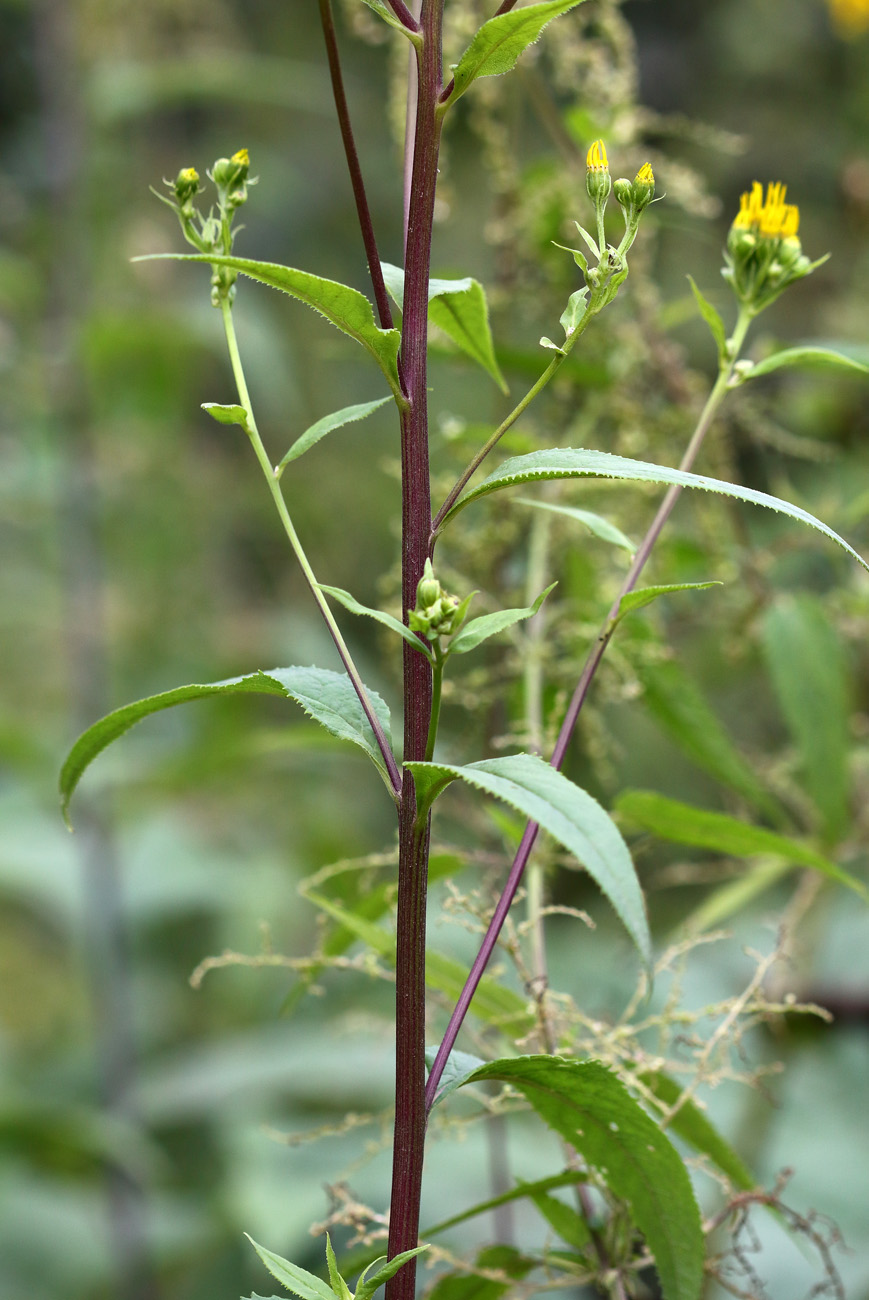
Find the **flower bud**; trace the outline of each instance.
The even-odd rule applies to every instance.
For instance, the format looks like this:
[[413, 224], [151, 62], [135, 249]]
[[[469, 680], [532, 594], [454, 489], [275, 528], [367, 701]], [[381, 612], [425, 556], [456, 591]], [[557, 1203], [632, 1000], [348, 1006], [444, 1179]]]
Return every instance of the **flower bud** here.
[[199, 192], [199, 174], [192, 166], [181, 170], [178, 174], [173, 186], [175, 197], [180, 207], [184, 208]]
[[650, 203], [654, 197], [655, 187], [655, 180], [653, 171], [650, 163], [646, 162], [640, 169], [633, 183], [632, 190], [633, 200], [637, 210], [640, 211]]
[[588, 195], [596, 207], [604, 205], [612, 188], [612, 181], [608, 168], [608, 163], [605, 145], [602, 139], [598, 139], [590, 147], [587, 154], [587, 169], [586, 184]]
[[230, 158], [221, 158], [216, 161], [211, 172], [211, 177], [218, 189], [229, 191], [242, 186], [248, 175], [250, 162], [247, 148], [238, 151]]

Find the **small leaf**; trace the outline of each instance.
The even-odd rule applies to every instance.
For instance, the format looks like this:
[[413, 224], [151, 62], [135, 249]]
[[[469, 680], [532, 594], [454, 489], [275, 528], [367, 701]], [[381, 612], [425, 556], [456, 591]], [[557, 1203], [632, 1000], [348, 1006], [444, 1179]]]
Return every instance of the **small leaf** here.
[[225, 405], [214, 403], [202, 403], [201, 408], [220, 424], [227, 425], [240, 425], [246, 433], [250, 433], [247, 413], [242, 405]]
[[805, 843], [766, 829], [749, 824], [727, 814], [697, 808], [649, 791], [625, 791], [616, 801], [616, 810], [631, 823], [670, 841], [708, 849], [733, 857], [746, 857], [760, 854], [782, 858], [792, 865], [808, 867], [853, 890], [869, 902], [869, 892], [862, 882]]
[[709, 581], [700, 583], [687, 583], [658, 585], [634, 590], [622, 596], [619, 607], [619, 612], [613, 621], [613, 625], [617, 624], [626, 614], [644, 607], [661, 596], [677, 592], [689, 590], [700, 590], [723, 584], [719, 581]]
[[[117, 709], [96, 722], [81, 735], [71, 749], [61, 770], [60, 787], [63, 814], [66, 819], [70, 800], [85, 770], [105, 748], [143, 718], [169, 707], [208, 696], [244, 693], [281, 695], [295, 700], [307, 713], [333, 734], [362, 748], [374, 761], [384, 778], [388, 779], [380, 750], [351, 682], [345, 674], [317, 668], [289, 667], [263, 671], [212, 683], [187, 685], [140, 700]], [[368, 696], [388, 739], [390, 732], [389, 710], [380, 696], [369, 689]]]
[[582, 1170], [567, 1170], [566, 1172], [528, 1183], [521, 1183], [508, 1191], [486, 1201], [477, 1204], [427, 1229], [425, 1236], [433, 1236], [469, 1219], [520, 1199], [526, 1199], [538, 1192], [544, 1192], [586, 1181]]
[[607, 519], [593, 512], [574, 507], [570, 507], [530, 498], [518, 497], [516, 502], [536, 508], [545, 510], [571, 518], [582, 524], [594, 535], [600, 539], [622, 548], [633, 554], [636, 549], [635, 544]]
[[309, 1272], [258, 1245], [249, 1235], [245, 1234], [251, 1242], [268, 1271], [287, 1289], [302, 1300], [335, 1300], [335, 1295], [331, 1288], [322, 1280]]
[[724, 361], [727, 355], [726, 346], [726, 331], [720, 314], [705, 297], [700, 290], [693, 278], [689, 275], [688, 280], [701, 315], [709, 327], [717, 347], [719, 361]]
[[816, 368], [828, 368], [849, 370], [862, 374], [869, 374], [869, 366], [831, 349], [813, 346], [803, 346], [783, 350], [754, 364], [745, 376], [748, 381], [770, 373], [780, 368], [802, 366]]
[[429, 661], [433, 662], [433, 654], [422, 640], [396, 617], [385, 612], [362, 605], [348, 592], [339, 588], [318, 584], [320, 590], [335, 599], [352, 613], [372, 618], [397, 633], [416, 650], [425, 655]]
[[410, 31], [387, 6], [383, 0], [363, 0], [363, 2], [389, 25], [407, 36], [413, 43], [417, 43], [420, 39], [417, 33]]
[[588, 291], [587, 287], [576, 290], [571, 294], [566, 307], [560, 317], [560, 323], [564, 330], [567, 339], [571, 336], [579, 324], [586, 311]]
[[401, 334], [397, 329], [383, 330], [377, 326], [370, 301], [358, 291], [346, 285], [282, 265], [225, 255], [168, 253], [136, 258], [135, 261], [166, 259], [201, 263], [231, 269], [298, 299], [325, 317], [339, 329], [361, 344], [377, 362], [387, 379], [394, 394], [403, 400], [396, 366]]
[[525, 48], [536, 41], [550, 20], [576, 6], [582, 0], [547, 0], [547, 2], [535, 4], [494, 17], [482, 25], [454, 69], [454, 86], [447, 104], [453, 105], [474, 80], [480, 77], [505, 73], [512, 69]]
[[[450, 1054], [444, 1067], [433, 1104], [436, 1105], [452, 1092], [463, 1084], [474, 1071], [484, 1064], [484, 1060], [471, 1054], [453, 1049]], [[425, 1053], [426, 1065], [430, 1071], [437, 1054], [438, 1048], [428, 1048]]]
[[787, 725], [798, 746], [806, 788], [822, 818], [825, 838], [833, 844], [846, 832], [850, 819], [850, 681], [840, 639], [820, 601], [806, 594], [794, 599], [779, 598], [766, 612], [763, 622], [763, 645], [772, 683]]
[[485, 640], [510, 627], [535, 615], [557, 583], [551, 583], [529, 607], [504, 610], [476, 618], [464, 626], [449, 644], [449, 653], [464, 654], [474, 649]]
[[[384, 1262], [370, 1278], [366, 1276], [368, 1268], [362, 1275], [356, 1289], [355, 1300], [367, 1300], [411, 1259], [429, 1249], [429, 1244], [424, 1244], [400, 1253], [387, 1262]], [[369, 1268], [380, 1262], [376, 1260]]]
[[[750, 1190], [757, 1185], [757, 1181], [733, 1149], [718, 1132], [701, 1109], [689, 1098], [681, 1105], [669, 1124], [669, 1128], [696, 1150], [708, 1156], [712, 1161], [730, 1180], [734, 1187], [740, 1190]], [[638, 1076], [649, 1090], [669, 1109], [682, 1094], [683, 1090], [679, 1083], [664, 1073], [648, 1071]]]
[[[470, 276], [460, 279], [446, 279], [430, 278], [428, 288], [428, 319], [468, 355], [480, 364], [506, 394], [508, 388], [497, 362], [490, 327], [487, 301], [483, 286]], [[387, 263], [381, 263], [387, 290], [403, 311], [404, 270]]]
[[469, 1082], [497, 1080], [508, 1084], [523, 1094], [545, 1122], [600, 1172], [613, 1193], [629, 1205], [634, 1223], [643, 1234], [654, 1259], [665, 1300], [699, 1300], [703, 1278], [704, 1240], [700, 1214], [685, 1165], [665, 1135], [632, 1097], [616, 1075], [599, 1063], [546, 1056], [528, 1056], [491, 1062], [470, 1076]]
[[578, 859], [604, 892], [628, 931], [647, 967], [651, 960], [651, 941], [643, 896], [627, 846], [611, 818], [591, 796], [535, 755], [519, 754], [462, 766], [417, 762], [406, 763], [414, 778], [421, 813], [449, 783], [458, 778], [500, 799], [540, 825]]
[[459, 499], [445, 517], [444, 524], [469, 504], [491, 493], [511, 486], [534, 481], [559, 480], [592, 476], [640, 482], [651, 482], [703, 489], [770, 508], [809, 525], [835, 542], [869, 572], [869, 564], [843, 539], [826, 525], [804, 510], [780, 499], [758, 491], [688, 472], [634, 460], [595, 450], [563, 448], [545, 450], [510, 458], [478, 485]]
[[555, 343], [547, 336], [541, 336], [539, 342], [540, 346], [554, 351], [562, 355], [566, 355], [563, 348]]
[[293, 444], [275, 469], [275, 477], [280, 477], [286, 465], [298, 458], [317, 442], [330, 432], [352, 422], [360, 421], [390, 401], [389, 397], [366, 403], [351, 405], [324, 417], [308, 428]]

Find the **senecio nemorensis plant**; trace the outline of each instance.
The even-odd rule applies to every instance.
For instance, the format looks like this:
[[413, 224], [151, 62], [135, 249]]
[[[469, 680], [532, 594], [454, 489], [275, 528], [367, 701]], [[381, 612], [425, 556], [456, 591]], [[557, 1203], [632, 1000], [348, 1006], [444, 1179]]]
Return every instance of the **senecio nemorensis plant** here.
[[[630, 259], [656, 192], [652, 165], [644, 163], [633, 179], [612, 179], [604, 140], [586, 141], [585, 193], [576, 192], [578, 247], [563, 250], [575, 261], [577, 286], [559, 312], [562, 338], [543, 338], [539, 375], [469, 458], [442, 499], [431, 500], [428, 354], [429, 322], [504, 385], [483, 289], [475, 279], [432, 279], [430, 265], [441, 136], [458, 102], [482, 78], [511, 72], [525, 49], [582, 0], [548, 0], [519, 7], [507, 0], [477, 30], [449, 72], [443, 66], [444, 0], [423, 0], [416, 15], [403, 0], [364, 0], [372, 12], [408, 40], [411, 87], [407, 133], [403, 269], [380, 260], [344, 92], [330, 0], [318, 0], [340, 125], [374, 297], [308, 271], [245, 258], [236, 252], [236, 218], [254, 183], [246, 148], [213, 163], [204, 185], [194, 167], [185, 167], [161, 197], [176, 213], [191, 252], [159, 254], [209, 267], [211, 300], [222, 321], [238, 401], [203, 406], [217, 422], [238, 427], [250, 444], [295, 557], [336, 648], [341, 667], [279, 667], [205, 685], [182, 686], [118, 709], [86, 730], [69, 753], [61, 777], [64, 811], [84, 770], [105, 747], [148, 714], [201, 696], [256, 692], [287, 697], [331, 734], [360, 748], [378, 769], [397, 822], [397, 888], [381, 891], [383, 914], [396, 897], [396, 942], [375, 951], [395, 978], [395, 1097], [391, 1195], [371, 1219], [389, 1229], [387, 1251], [371, 1261], [352, 1291], [326, 1235], [326, 1281], [258, 1245], [259, 1258], [284, 1287], [304, 1300], [366, 1300], [385, 1283], [388, 1300], [411, 1300], [422, 1251], [439, 1300], [455, 1300], [476, 1277], [486, 1297], [572, 1287], [575, 1293], [698, 1300], [711, 1272], [726, 1284], [709, 1237], [751, 1201], [777, 1206], [775, 1190], [764, 1192], [694, 1099], [698, 1078], [679, 1081], [664, 1048], [643, 1048], [642, 1029], [652, 1023], [666, 1039], [667, 1018], [647, 1015], [652, 978], [673, 957], [655, 957], [643, 892], [620, 827], [597, 801], [561, 772], [595, 674], [620, 622], [639, 606], [691, 584], [639, 587], [646, 566], [683, 489], [700, 489], [775, 510], [819, 531], [867, 567], [846, 542], [806, 511], [768, 494], [694, 473], [692, 467], [729, 393], [782, 367], [816, 364], [864, 369], [844, 356], [817, 348], [791, 348], [753, 364], [742, 352], [753, 319], [818, 266], [800, 248], [798, 207], [786, 201], [785, 185], [752, 183], [729, 230], [723, 272], [736, 298], [731, 330], [691, 280], [692, 294], [717, 348], [718, 372], [676, 469], [585, 447], [548, 447], [500, 459], [499, 443], [563, 366], [609, 304], [629, 296]], [[590, 478], [663, 485], [666, 493], [596, 634], [588, 639], [587, 655], [550, 752], [483, 753], [472, 763], [455, 764], [439, 748], [440, 703], [455, 657], [474, 654], [490, 637], [542, 627], [551, 586], [529, 591], [527, 605], [473, 615], [473, 592], [452, 590], [437, 556], [463, 512], [487, 512], [496, 494]], [[401, 617], [321, 581], [294, 524], [285, 488], [297, 459], [342, 425], [362, 419], [392, 402], [401, 454]], [[502, 1242], [463, 1267], [437, 1244], [443, 1223], [419, 1234], [426, 1129], [434, 1107], [458, 1105], [454, 1093], [464, 1087], [480, 1113], [530, 1111], [562, 1143], [562, 1164], [537, 1183], [519, 1182], [500, 1193], [499, 1202], [532, 1201], [547, 1226], [549, 1244], [537, 1251]], [[260, 434], [232, 316], [241, 276], [298, 299], [359, 344], [382, 375], [387, 395], [324, 415], [277, 460]], [[522, 947], [539, 945], [547, 907], [531, 859], [536, 847], [572, 857], [598, 885], [637, 949], [638, 993], [616, 1027], [564, 1014]], [[483, 917], [481, 944], [461, 989], [442, 965], [426, 967], [426, 897], [435, 804], [455, 781], [525, 820], [511, 866], [505, 861], [496, 905]], [[339, 626], [344, 611], [376, 620], [393, 634], [403, 657], [403, 745], [392, 739], [387, 704], [364, 683]], [[721, 814], [721, 823], [747, 837], [745, 852], [795, 853], [795, 860], [865, 895], [864, 887], [820, 850]], [[503, 994], [484, 1043], [500, 1045], [496, 1060], [453, 1049], [480, 984]], [[763, 961], [753, 983], [724, 1019], [734, 1034], [740, 1017], [760, 1019], [777, 1009], [763, 998]], [[484, 974], [494, 948], [505, 944], [526, 981], [524, 997]], [[445, 1034], [432, 1048], [426, 1042], [426, 988], [455, 1001]], [[363, 927], [333, 901], [330, 909], [349, 937], [372, 945], [388, 934], [370, 907]], [[702, 1218], [685, 1154], [716, 1178], [720, 1209]], [[511, 922], [510, 910], [521, 884], [537, 906], [524, 930]], [[600, 536], [624, 537], [606, 518], [561, 505]], [[493, 1205], [465, 1206], [457, 1189], [455, 1222], [469, 1220]], [[696, 1060], [708, 1066], [713, 1043], [699, 1044]], [[552, 510], [552, 496], [531, 503]], [[552, 1195], [568, 1187], [572, 1202]]]

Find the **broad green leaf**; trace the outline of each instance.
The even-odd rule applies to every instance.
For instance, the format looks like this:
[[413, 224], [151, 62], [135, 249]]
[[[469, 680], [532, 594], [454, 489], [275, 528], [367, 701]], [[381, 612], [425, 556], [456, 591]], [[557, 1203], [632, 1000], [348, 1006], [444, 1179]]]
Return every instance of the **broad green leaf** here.
[[[442, 1073], [434, 1103], [436, 1105], [457, 1088], [461, 1086], [473, 1072], [486, 1062], [482, 1059], [471, 1054], [452, 1049]], [[439, 1048], [433, 1047], [426, 1049], [425, 1056], [427, 1068], [430, 1072]]]
[[777, 369], [787, 367], [797, 367], [828, 368], [849, 370], [862, 374], [869, 374], [869, 366], [831, 349], [813, 346], [803, 346], [783, 350], [754, 364], [744, 377], [749, 380], [768, 374]]
[[700, 809], [649, 791], [624, 791], [616, 802], [616, 810], [632, 824], [670, 841], [707, 849], [735, 857], [747, 857], [759, 855], [780, 857], [792, 865], [808, 867], [853, 890], [869, 901], [869, 890], [857, 879], [838, 865], [804, 843], [767, 829], [751, 825], [727, 814]]
[[[535, 1022], [534, 1015], [529, 1012], [527, 1002], [510, 989], [488, 976], [484, 976], [475, 994], [472, 1006], [474, 1014], [485, 1022], [502, 1028], [505, 1032], [518, 1034], [527, 1033]], [[304, 897], [346, 927], [387, 961], [395, 962], [395, 939], [391, 933], [318, 893], [305, 889]], [[457, 1000], [465, 984], [468, 972], [467, 966], [433, 951], [426, 956], [426, 984], [454, 1001]]]
[[665, 1300], [699, 1300], [703, 1277], [704, 1242], [701, 1218], [686, 1168], [669, 1140], [611, 1071], [597, 1062], [570, 1060], [549, 1056], [529, 1056], [492, 1062], [477, 1070], [468, 1081], [499, 1080], [521, 1092], [544, 1121], [583, 1156], [603, 1177], [613, 1193], [628, 1204], [635, 1223], [653, 1255]]
[[480, 77], [505, 73], [511, 70], [527, 46], [535, 42], [551, 19], [575, 7], [583, 0], [547, 0], [547, 2], [530, 5], [492, 18], [478, 30], [454, 69], [454, 85], [447, 104], [453, 105], [474, 80]]
[[240, 425], [245, 432], [249, 433], [247, 413], [242, 405], [233, 404], [202, 403], [200, 407], [219, 423], [226, 425]]
[[[431, 323], [441, 330], [459, 347], [481, 365], [506, 394], [508, 388], [497, 362], [490, 327], [486, 296], [482, 285], [470, 276], [455, 280], [430, 278], [428, 288], [428, 317]], [[399, 307], [403, 310], [404, 270], [388, 263], [381, 263], [387, 289]]]
[[487, 1247], [479, 1252], [473, 1265], [477, 1269], [496, 1273], [495, 1277], [487, 1276], [483, 1273], [452, 1272], [441, 1276], [427, 1293], [427, 1300], [497, 1300], [511, 1290], [513, 1281], [524, 1278], [539, 1261], [524, 1256], [513, 1246], [497, 1245]]
[[335, 1295], [341, 1300], [353, 1300], [353, 1295], [345, 1280], [341, 1275], [338, 1269], [337, 1262], [328, 1231], [326, 1237], [326, 1247], [327, 1263], [331, 1288]]
[[477, 1204], [428, 1228], [423, 1235], [428, 1237], [436, 1235], [458, 1224], [504, 1205], [520, 1199], [527, 1199], [537, 1192], [545, 1192], [586, 1181], [581, 1170], [569, 1170], [563, 1173], [529, 1183], [521, 1183], [508, 1191], [486, 1201]]
[[386, 377], [394, 394], [401, 395], [397, 366], [400, 333], [397, 329], [383, 330], [376, 323], [371, 303], [362, 293], [346, 285], [283, 265], [224, 255], [188, 254], [151, 254], [135, 261], [169, 259], [226, 267], [298, 299], [325, 317], [339, 329], [360, 343], [374, 358]]
[[688, 472], [638, 461], [595, 450], [563, 448], [544, 450], [508, 459], [481, 483], [461, 497], [445, 517], [445, 523], [469, 504], [493, 492], [526, 482], [578, 478], [591, 476], [641, 482], [650, 482], [702, 489], [770, 508], [809, 525], [837, 543], [869, 572], [869, 565], [847, 542], [826, 525], [804, 510], [780, 499], [758, 491]]
[[[689, 1098], [679, 1108], [668, 1127], [697, 1151], [704, 1154], [727, 1176], [734, 1187], [740, 1190], [750, 1190], [757, 1185], [757, 1181], [731, 1146], [727, 1143], [697, 1104]], [[638, 1076], [649, 1090], [668, 1108], [677, 1101], [683, 1090], [679, 1083], [664, 1073], [648, 1071]]]
[[335, 1295], [330, 1286], [314, 1275], [257, 1244], [249, 1235], [245, 1234], [251, 1242], [268, 1271], [290, 1292], [303, 1300], [335, 1300]]
[[[207, 684], [190, 684], [134, 702], [111, 712], [82, 733], [70, 751], [61, 770], [60, 787], [63, 814], [66, 820], [71, 797], [84, 771], [105, 748], [145, 717], [178, 704], [215, 695], [250, 693], [280, 695], [295, 700], [307, 714], [340, 739], [348, 740], [365, 750], [386, 778], [382, 755], [352, 684], [345, 674], [317, 668], [289, 667], [269, 670]], [[368, 696], [388, 739], [390, 734], [389, 710], [380, 696], [369, 690]]]
[[320, 590], [335, 599], [352, 613], [369, 617], [388, 627], [397, 633], [415, 649], [426, 656], [433, 663], [432, 653], [421, 639], [397, 618], [383, 611], [364, 606], [355, 599], [351, 593], [339, 588], [318, 584]]
[[626, 614], [644, 607], [661, 596], [677, 592], [689, 590], [700, 590], [723, 584], [717, 580], [698, 583], [664, 584], [634, 590], [622, 596], [619, 607], [619, 611], [613, 623], [618, 623]]
[[[430, 1248], [427, 1243], [400, 1253], [387, 1262], [385, 1256], [381, 1257], [384, 1262], [371, 1277], [367, 1277], [368, 1269], [361, 1275], [355, 1294], [355, 1300], [367, 1300], [411, 1259]], [[376, 1260], [369, 1268], [373, 1267], [381, 1261]]]
[[459, 766], [419, 762], [407, 763], [406, 768], [412, 772], [421, 809], [429, 806], [446, 785], [458, 778], [500, 799], [540, 825], [578, 859], [604, 892], [628, 931], [647, 967], [651, 959], [651, 943], [643, 895], [627, 846], [612, 820], [597, 801], [536, 755], [520, 754]]
[[644, 698], [650, 712], [689, 757], [708, 773], [743, 797], [756, 809], [778, 825], [786, 824], [786, 818], [780, 806], [762, 786], [754, 771], [742, 757], [725, 729], [702, 695], [694, 679], [688, 675], [678, 662], [671, 660], [658, 662], [648, 661], [640, 666], [639, 670], [644, 689]]
[[405, 34], [413, 43], [417, 43], [420, 39], [417, 33], [411, 32], [405, 26], [388, 7], [383, 0], [361, 0], [389, 25]]
[[719, 360], [723, 361], [726, 357], [726, 331], [720, 314], [704, 296], [692, 277], [688, 275], [688, 280], [701, 315], [709, 327], [717, 347]]
[[820, 601], [808, 594], [792, 599], [780, 598], [768, 610], [763, 621], [763, 645], [773, 687], [787, 725], [798, 747], [807, 791], [822, 817], [824, 838], [835, 843], [845, 832], [849, 823], [849, 679], [841, 642]]
[[529, 607], [504, 610], [475, 618], [464, 626], [449, 644], [449, 654], [462, 654], [470, 651], [489, 638], [521, 621], [528, 619], [538, 612], [546, 598], [558, 583], [553, 583], [543, 591]]
[[569, 1245], [581, 1252], [590, 1242], [590, 1230], [585, 1220], [571, 1207], [547, 1193], [538, 1190], [529, 1193], [530, 1198], [552, 1229]]
[[280, 477], [286, 465], [298, 458], [327, 434], [349, 423], [362, 420], [392, 399], [388, 397], [366, 403], [351, 405], [324, 417], [308, 428], [292, 445], [276, 468], [275, 473], [276, 477]]
[[633, 554], [636, 549], [635, 544], [613, 524], [603, 517], [593, 512], [574, 507], [566, 506], [530, 498], [518, 497], [516, 502], [533, 507], [545, 510], [571, 518], [582, 524], [594, 535], [600, 539], [622, 548]]

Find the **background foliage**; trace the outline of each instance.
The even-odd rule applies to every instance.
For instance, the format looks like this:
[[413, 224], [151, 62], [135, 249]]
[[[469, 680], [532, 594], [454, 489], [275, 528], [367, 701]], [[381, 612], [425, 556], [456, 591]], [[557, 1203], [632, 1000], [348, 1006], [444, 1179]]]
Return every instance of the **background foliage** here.
[[[316, 914], [297, 887], [326, 863], [391, 852], [390, 816], [375, 773], [272, 699], [222, 699], [159, 716], [99, 761], [70, 839], [56, 810], [56, 766], [76, 731], [113, 705], [187, 681], [210, 681], [280, 662], [335, 664], [236, 430], [215, 426], [198, 405], [234, 399], [219, 332], [198, 267], [129, 263], [131, 255], [178, 246], [172, 219], [146, 191], [163, 176], [247, 146], [257, 175], [241, 249], [367, 288], [313, 4], [5, 0], [0, 6], [2, 129], [0, 300], [3, 359], [0, 613], [4, 622], [0, 798], [0, 1288], [9, 1299], [232, 1296], [263, 1282], [241, 1230], [315, 1270], [323, 1253], [307, 1228], [330, 1211], [322, 1183], [348, 1180], [359, 1199], [380, 1206], [386, 1197], [390, 987], [371, 964], [318, 976], [319, 994], [286, 1004], [299, 978], [280, 964], [213, 970], [194, 990], [187, 978], [208, 953], [308, 954]], [[573, 270], [551, 245], [583, 201], [574, 145], [604, 133], [621, 172], [651, 156], [664, 201], [647, 216], [627, 294], [574, 362], [573, 379], [517, 429], [510, 451], [530, 449], [537, 429], [565, 430], [564, 441], [674, 463], [715, 358], [683, 278], [688, 271], [726, 312], [719, 251], [739, 193], [753, 178], [785, 180], [802, 213], [803, 248], [833, 259], [762, 319], [770, 341], [832, 341], [866, 360], [869, 334], [869, 35], [834, 27], [822, 0], [588, 1], [577, 24], [589, 43], [544, 40], [506, 101], [497, 82], [457, 114], [446, 153], [434, 273], [475, 276], [488, 285], [507, 377], [533, 373], [541, 330], [551, 332]], [[652, 580], [726, 582], [635, 616], [613, 648], [571, 760], [572, 772], [608, 805], [633, 786], [723, 811], [780, 808], [858, 874], [866, 870], [869, 717], [866, 582], [822, 541], [707, 499], [682, 503]], [[836, 1020], [758, 1025], [745, 1044], [755, 1063], [785, 1062], [758, 1094], [722, 1082], [705, 1100], [742, 1155], [765, 1182], [792, 1165], [789, 1203], [834, 1218], [852, 1250], [836, 1257], [853, 1300], [869, 1296], [869, 1156], [864, 1111], [869, 1054], [866, 913], [852, 896], [787, 876], [732, 919], [737, 936], [691, 957], [684, 997], [695, 1008], [741, 992], [756, 965], [742, 945], [771, 949], [770, 921], [788, 907], [805, 915], [774, 987], [829, 1006]], [[789, 374], [735, 401], [700, 469], [796, 500], [869, 552], [869, 404], [861, 381]], [[374, 605], [395, 595], [395, 428], [380, 412], [333, 435], [295, 468], [294, 516], [324, 579]], [[276, 453], [329, 409], [382, 396], [374, 375], [336, 333], [314, 327], [304, 308], [245, 284], [236, 312], [260, 416]], [[384, 258], [400, 264], [400, 151], [383, 106], [397, 117], [399, 64], [391, 39], [345, 42], [349, 89]], [[594, 933], [565, 916], [551, 924], [551, 980], [601, 1019], [618, 1015], [633, 987], [633, 958], [596, 895], [573, 875], [557, 885], [556, 902], [593, 911]], [[619, 570], [618, 554], [555, 528], [562, 576], [548, 654], [553, 712], [594, 627]], [[469, 662], [445, 703], [456, 762], [521, 733], [515, 659], [501, 648], [482, 669]], [[636, 850], [659, 941], [737, 868], [720, 855], [647, 838]], [[523, 551], [532, 513], [511, 502], [467, 526], [465, 554], [450, 550], [457, 583], [525, 603]], [[493, 385], [442, 349], [433, 374], [445, 481], [473, 432], [501, 409]], [[430, 1154], [424, 1223], [455, 1209], [447, 1175], [459, 1165], [469, 1203], [498, 1183], [482, 1128], [450, 1125]], [[769, 1295], [786, 1300], [807, 1290], [815, 1275], [773, 1222], [757, 1223]], [[395, 697], [395, 654], [376, 626], [345, 620], [365, 681]], [[746, 768], [724, 780], [685, 717], [696, 694], [727, 728]], [[476, 813], [488, 852], [457, 883], [477, 907], [513, 828]], [[608, 510], [635, 539], [652, 502], [599, 487], [570, 501]], [[464, 909], [435, 925], [431, 942], [459, 959], [473, 951]], [[509, 1153], [517, 1174], [542, 1176], [546, 1153], [515, 1135]], [[383, 35], [361, 5], [347, 1], [362, 36]], [[486, 1228], [456, 1230], [450, 1248], [476, 1243]], [[468, 9], [448, 3], [456, 48]], [[542, 1220], [526, 1218], [516, 1231], [543, 1234]], [[441, 837], [462, 844], [459, 819]], [[543, 94], [542, 60], [557, 96]]]

